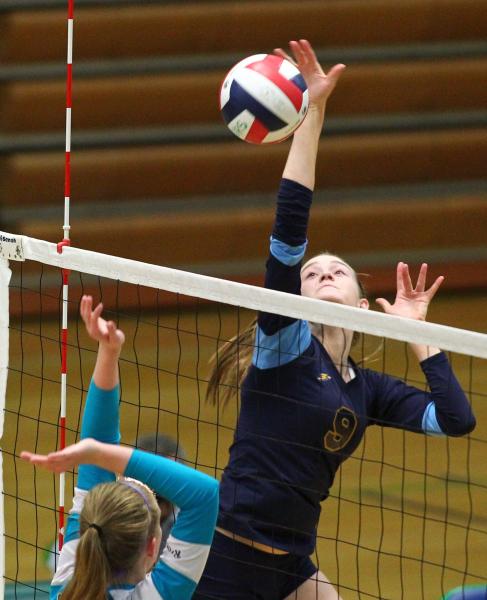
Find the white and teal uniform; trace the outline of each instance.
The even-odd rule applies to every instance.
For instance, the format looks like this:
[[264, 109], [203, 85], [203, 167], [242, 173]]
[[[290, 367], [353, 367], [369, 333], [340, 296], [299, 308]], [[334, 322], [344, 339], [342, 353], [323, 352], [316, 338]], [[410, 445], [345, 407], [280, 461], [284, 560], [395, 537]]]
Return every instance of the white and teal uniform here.
[[[107, 598], [114, 600], [183, 600], [191, 598], [204, 568], [213, 536], [218, 509], [218, 482], [205, 474], [160, 456], [134, 450], [123, 475], [142, 481], [160, 495], [166, 498], [179, 508], [179, 513], [166, 546], [153, 570], [136, 585], [122, 584], [111, 587], [107, 590]], [[79, 516], [87, 493], [96, 485], [116, 480], [113, 473], [91, 465], [80, 465], [73, 505], [68, 518], [64, 545], [61, 552], [57, 569], [51, 584], [50, 599], [55, 600], [74, 574], [76, 549], [79, 539]], [[92, 381], [87, 397], [80, 439], [91, 437], [106, 443], [120, 443], [119, 423], [119, 386], [109, 391], [100, 389]]]

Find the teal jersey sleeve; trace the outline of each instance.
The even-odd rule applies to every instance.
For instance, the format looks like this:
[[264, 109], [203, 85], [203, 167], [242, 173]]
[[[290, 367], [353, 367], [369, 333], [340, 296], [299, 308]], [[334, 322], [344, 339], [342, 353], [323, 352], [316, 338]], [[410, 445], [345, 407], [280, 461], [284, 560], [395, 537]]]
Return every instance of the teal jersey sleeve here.
[[171, 534], [178, 539], [199, 544], [210, 544], [212, 539], [218, 510], [218, 491], [219, 485], [217, 480], [198, 471], [166, 458], [138, 450], [134, 450], [125, 471], [125, 475], [140, 480], [181, 509]]
[[[80, 439], [93, 438], [105, 443], [118, 444], [120, 440], [119, 395], [119, 385], [110, 390], [100, 389], [92, 380], [88, 391], [82, 421]], [[115, 481], [115, 475], [108, 471], [92, 465], [80, 465], [78, 471], [78, 479], [77, 486], [81, 489], [88, 490], [100, 483]]]
[[149, 596], [143, 593], [144, 586], [154, 586], [164, 600], [187, 600], [191, 598], [203, 571], [208, 555], [214, 532], [218, 510], [218, 497], [219, 485], [216, 480], [198, 471], [166, 458], [146, 453], [135, 449], [125, 471], [125, 475], [144, 482], [160, 495], [164, 497], [180, 508], [176, 521], [160, 559], [150, 575], [149, 580], [140, 586], [141, 599]]

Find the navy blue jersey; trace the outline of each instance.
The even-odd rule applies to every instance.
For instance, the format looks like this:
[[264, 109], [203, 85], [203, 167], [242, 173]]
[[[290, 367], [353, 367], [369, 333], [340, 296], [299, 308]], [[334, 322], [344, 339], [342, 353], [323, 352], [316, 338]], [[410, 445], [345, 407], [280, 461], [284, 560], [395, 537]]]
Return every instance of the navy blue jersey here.
[[[323, 346], [312, 334], [308, 322], [264, 313], [260, 313], [252, 364], [242, 385], [240, 413], [228, 464], [221, 480], [219, 526], [245, 537], [297, 554], [311, 554], [314, 549], [321, 502], [327, 497], [338, 467], [358, 447], [367, 426], [377, 424], [426, 433], [461, 435], [473, 429], [475, 421], [467, 401], [443, 353], [435, 355], [421, 363], [430, 391], [417, 389], [387, 375], [359, 367], [350, 360], [353, 379], [345, 383]], [[276, 222], [271, 240], [271, 254], [267, 263], [266, 287], [300, 294], [300, 264], [306, 245], [306, 232], [311, 192], [297, 183], [283, 179], [279, 195]]]

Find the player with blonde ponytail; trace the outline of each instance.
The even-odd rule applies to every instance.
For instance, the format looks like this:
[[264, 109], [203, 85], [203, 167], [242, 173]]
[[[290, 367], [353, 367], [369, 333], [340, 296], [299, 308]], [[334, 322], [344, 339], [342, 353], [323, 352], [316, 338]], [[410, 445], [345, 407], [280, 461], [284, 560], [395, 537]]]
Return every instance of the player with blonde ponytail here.
[[73, 576], [62, 595], [63, 600], [81, 600], [87, 598], [105, 600], [107, 588], [113, 580], [122, 581], [136, 567], [137, 558], [147, 541], [157, 537], [160, 513], [158, 505], [151, 491], [134, 482], [132, 488], [120, 482], [99, 484], [86, 496], [80, 518], [80, 536], [76, 556], [76, 568]]
[[[39, 455], [24, 451], [20, 456], [26, 461], [54, 472], [65, 472], [79, 466], [75, 494], [66, 529], [65, 541], [51, 586], [50, 598], [66, 600], [104, 600], [109, 597], [118, 600], [166, 599], [189, 600], [202, 573], [213, 536], [218, 506], [218, 483], [215, 479], [164, 457], [120, 446], [118, 360], [125, 338], [121, 330], [101, 317], [102, 307], [101, 303], [93, 310], [91, 297], [83, 296], [80, 311], [89, 335], [99, 343], [97, 359], [84, 410], [80, 442], [48, 455]], [[160, 554], [161, 531], [159, 506], [155, 494], [178, 507], [179, 513], [165, 547]]]

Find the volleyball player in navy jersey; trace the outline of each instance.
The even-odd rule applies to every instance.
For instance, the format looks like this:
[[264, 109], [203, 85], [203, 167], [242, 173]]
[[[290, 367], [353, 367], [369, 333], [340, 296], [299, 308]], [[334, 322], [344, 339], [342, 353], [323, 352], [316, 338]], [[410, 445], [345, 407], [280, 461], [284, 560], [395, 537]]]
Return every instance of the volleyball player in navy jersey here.
[[[213, 536], [218, 507], [218, 481], [208, 476], [165, 457], [120, 446], [118, 359], [125, 338], [123, 332], [101, 317], [102, 305], [92, 308], [92, 297], [83, 296], [80, 311], [89, 335], [99, 343], [97, 359], [84, 410], [80, 442], [46, 456], [22, 451], [21, 457], [35, 465], [57, 472], [70, 470], [79, 465], [75, 494], [66, 529], [65, 540], [51, 585], [50, 598], [70, 600], [189, 600], [201, 575]], [[178, 507], [179, 511], [165, 548], [161, 549], [161, 513], [155, 494]], [[115, 474], [122, 475], [117, 481]]]
[[[475, 418], [444, 354], [435, 348], [411, 345], [427, 378], [430, 391], [419, 390], [384, 374], [358, 367], [349, 356], [355, 332], [260, 312], [257, 324], [230, 342], [218, 354], [217, 364], [209, 383], [208, 396], [213, 402], [229, 399], [235, 364], [241, 377], [240, 413], [230, 456], [220, 484], [220, 510], [210, 556], [194, 598], [226, 600], [338, 600], [338, 593], [310, 559], [315, 547], [321, 501], [326, 499], [338, 468], [359, 444], [367, 426], [374, 424], [433, 434], [464, 435], [475, 427]], [[280, 187], [265, 281], [269, 288], [366, 309], [370, 307], [353, 268], [337, 256], [322, 253], [301, 265], [307, 242], [307, 225], [315, 179], [316, 156], [327, 100], [345, 67], [338, 64], [325, 76], [308, 41], [290, 42], [290, 47], [308, 87], [310, 100], [309, 112], [300, 128], [295, 132]], [[427, 307], [444, 279], [440, 277], [426, 289], [427, 265], [422, 265], [416, 286], [412, 285], [407, 264], [399, 263], [397, 270], [397, 297], [392, 305], [384, 299], [377, 300], [385, 312], [420, 320], [426, 319]], [[326, 245], [326, 229], [322, 240]]]

